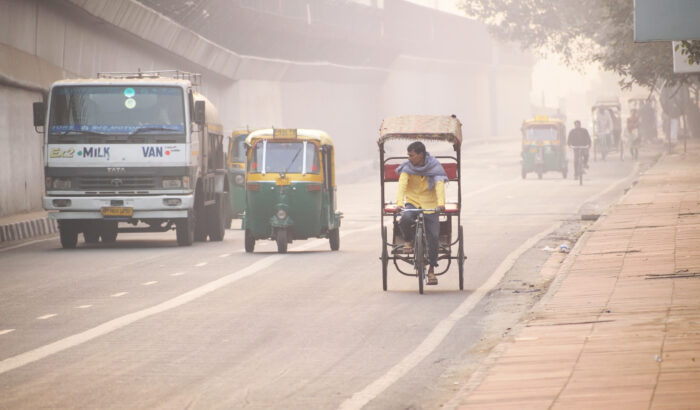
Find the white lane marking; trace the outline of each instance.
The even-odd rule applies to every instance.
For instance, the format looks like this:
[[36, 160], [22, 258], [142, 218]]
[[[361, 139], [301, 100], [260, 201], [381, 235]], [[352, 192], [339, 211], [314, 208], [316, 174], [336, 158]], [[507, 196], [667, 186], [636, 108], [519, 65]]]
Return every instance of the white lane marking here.
[[0, 335], [2, 335], [10, 333], [16, 330], [14, 329], [3, 329], [5, 330], [0, 330]]
[[[233, 273], [229, 274], [154, 306], [119, 317], [77, 334], [72, 335], [49, 344], [8, 358], [0, 361], [0, 375], [7, 372], [84, 343], [96, 338], [107, 334], [143, 319], [178, 307], [195, 300], [221, 288], [252, 275], [271, 266], [275, 263], [284, 258], [286, 254], [276, 254], [265, 257], [250, 265]], [[303, 250], [326, 243], [326, 239], [317, 239], [294, 249]], [[357, 232], [376, 229], [376, 225], [355, 230], [345, 231], [343, 236]]]
[[208, 262], [201, 262], [195, 265], [193, 266], [198, 267], [202, 267], [208, 264]]
[[0, 249], [0, 252], [3, 252], [22, 247], [41, 242], [43, 242], [56, 239], [54, 235], [53, 237], [41, 239], [34, 240], [15, 245]]
[[180, 276], [185, 274], [185, 272], [177, 272], [170, 274], [170, 276]]
[[148, 286], [153, 285], [159, 282], [157, 281], [149, 281], [144, 283], [141, 285]]
[[406, 356], [383, 375], [371, 383], [362, 390], [354, 394], [339, 406], [340, 410], [360, 409], [380, 394], [407, 373], [437, 348], [447, 336], [459, 320], [467, 316], [478, 303], [500, 282], [503, 277], [512, 267], [520, 256], [536, 244], [540, 240], [559, 227], [561, 223], [559, 221], [530, 238], [509, 254], [490, 276], [488, 280], [472, 293], [455, 309], [445, 318], [439, 322], [418, 347]]
[[[354, 394], [340, 405], [339, 409], [343, 410], [354, 409], [361, 409], [414, 367], [438, 346], [460, 319], [466, 316], [478, 303], [488, 293], [498, 284], [507, 271], [511, 269], [519, 257], [533, 246], [540, 240], [559, 227], [561, 222], [557, 222], [548, 228], [527, 240], [518, 248], [509, 254], [488, 279], [447, 317], [438, 324], [415, 350], [405, 357], [381, 377], [377, 379], [362, 390]], [[626, 176], [615, 181], [603, 190], [591, 196], [586, 202], [593, 201], [613, 189], [618, 185], [632, 176], [639, 169], [636, 162], [631, 172]], [[510, 183], [508, 181], [483, 188], [482, 192], [496, 186]], [[470, 195], [474, 194], [480, 191], [474, 191]]]
[[94, 305], [88, 304], [86, 305], [82, 305], [76, 306], [76, 308], [81, 309], [86, 309], [91, 307]]
[[119, 293], [112, 294], [111, 297], [120, 297], [125, 295], [129, 293], [127, 292], [117, 292]]
[[44, 320], [57, 316], [57, 314], [53, 313], [55, 314], [48, 314], [41, 316], [40, 316], [35, 319], [40, 320]]
[[220, 258], [225, 258], [231, 255], [231, 253], [227, 253], [219, 255]]

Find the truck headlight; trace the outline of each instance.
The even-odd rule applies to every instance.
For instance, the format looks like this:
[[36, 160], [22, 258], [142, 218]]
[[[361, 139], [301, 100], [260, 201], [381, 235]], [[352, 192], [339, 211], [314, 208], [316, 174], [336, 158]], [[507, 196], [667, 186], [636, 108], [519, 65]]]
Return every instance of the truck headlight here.
[[163, 188], [181, 188], [183, 184], [182, 183], [182, 179], [178, 177], [179, 178], [163, 178], [162, 183]]
[[70, 189], [71, 187], [71, 180], [68, 178], [56, 178], [52, 180], [52, 185], [54, 189]]

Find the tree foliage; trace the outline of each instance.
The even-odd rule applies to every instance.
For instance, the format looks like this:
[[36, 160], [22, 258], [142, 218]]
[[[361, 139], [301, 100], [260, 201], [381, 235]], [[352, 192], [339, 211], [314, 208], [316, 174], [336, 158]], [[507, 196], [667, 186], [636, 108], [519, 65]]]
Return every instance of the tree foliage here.
[[[469, 15], [485, 22], [496, 37], [506, 41], [519, 42], [522, 47], [541, 53], [553, 53], [561, 56], [564, 62], [570, 67], [579, 68], [586, 62], [599, 62], [604, 69], [615, 72], [621, 76], [621, 86], [628, 87], [635, 83], [651, 89], [662, 83], [686, 82], [698, 76], [694, 74], [679, 75], [673, 73], [672, 47], [670, 42], [635, 43], [633, 36], [634, 17], [632, 0], [462, 0], [461, 7]], [[691, 57], [700, 62], [700, 46], [686, 48]]]

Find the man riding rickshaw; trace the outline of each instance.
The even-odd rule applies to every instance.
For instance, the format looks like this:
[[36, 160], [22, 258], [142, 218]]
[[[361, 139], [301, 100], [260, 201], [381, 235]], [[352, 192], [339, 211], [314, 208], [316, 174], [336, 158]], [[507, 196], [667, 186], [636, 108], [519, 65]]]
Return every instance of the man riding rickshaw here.
[[597, 160], [598, 156], [603, 160], [605, 160], [609, 152], [619, 151], [621, 159], [623, 155], [622, 147], [623, 143], [622, 138], [621, 106], [618, 100], [612, 100], [608, 101], [599, 101], [594, 104], [591, 109], [591, 115], [593, 122], [593, 152], [594, 160]]
[[546, 116], [536, 116], [534, 120], [525, 121], [521, 128], [522, 133], [521, 172], [522, 177], [524, 180], [529, 172], [535, 172], [540, 180], [544, 174], [549, 171], [561, 172], [564, 179], [567, 178], [568, 164], [566, 152], [566, 128], [564, 122], [558, 119], [551, 119]]
[[[379, 146], [380, 164], [382, 239], [382, 267], [383, 289], [387, 290], [388, 265], [390, 261], [402, 275], [418, 277], [419, 293], [423, 293], [424, 284], [437, 285], [437, 277], [447, 272], [453, 260], [457, 263], [459, 275], [459, 290], [463, 289], [463, 274], [465, 257], [463, 231], [461, 223], [461, 172], [460, 167], [462, 134], [460, 121], [454, 116], [437, 116], [415, 115], [384, 118], [380, 130]], [[452, 146], [455, 154], [431, 156], [426, 150], [422, 141], [444, 142]], [[410, 143], [406, 149], [406, 155], [385, 156], [385, 144], [398, 140], [406, 140]], [[446, 200], [445, 185], [451, 182], [457, 183], [456, 201]], [[387, 183], [398, 184], [396, 202], [387, 199]], [[391, 238], [385, 224], [384, 217], [390, 218]], [[453, 238], [452, 231], [457, 230], [457, 237]], [[441, 261], [447, 262], [442, 267], [438, 266]]]
[[278, 253], [286, 253], [288, 245], [292, 241], [315, 237], [328, 238], [331, 250], [339, 250], [341, 213], [337, 211], [333, 141], [324, 131], [305, 129], [261, 129], [247, 135], [246, 204], [243, 224], [246, 252], [253, 252], [256, 240], [269, 239], [276, 241]]

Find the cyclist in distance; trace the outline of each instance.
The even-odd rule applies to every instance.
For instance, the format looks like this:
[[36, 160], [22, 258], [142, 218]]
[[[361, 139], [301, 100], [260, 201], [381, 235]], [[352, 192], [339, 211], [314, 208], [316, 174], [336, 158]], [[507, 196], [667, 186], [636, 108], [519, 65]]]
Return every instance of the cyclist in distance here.
[[[427, 278], [427, 285], [437, 285], [438, 281], [433, 269], [438, 266], [437, 260], [439, 233], [439, 213], [444, 211], [445, 199], [444, 181], [448, 178], [444, 169], [438, 160], [426, 152], [425, 144], [416, 140], [407, 147], [408, 160], [400, 165], [396, 170], [399, 175], [397, 199], [397, 206], [401, 209], [436, 209], [438, 212], [424, 212], [425, 229], [428, 245], [429, 268]], [[400, 218], [399, 225], [402, 236], [405, 243], [403, 249], [407, 253], [412, 252], [414, 236], [413, 224], [418, 216], [418, 212], [404, 212]]]
[[568, 136], [568, 141], [567, 143], [569, 147], [584, 147], [588, 148], [583, 152], [583, 167], [588, 169], [588, 161], [591, 144], [591, 139], [590, 135], [586, 129], [581, 127], [581, 122], [577, 119], [574, 123], [574, 128], [570, 132]]

